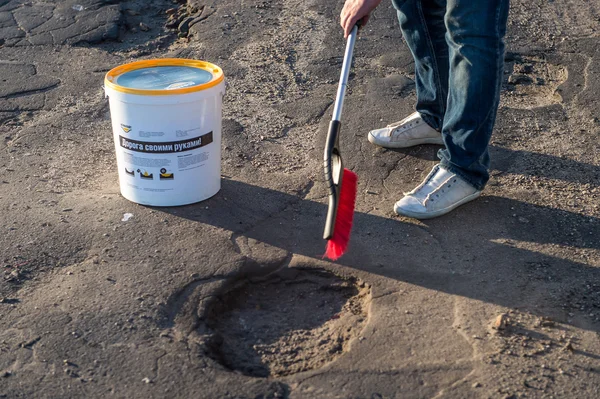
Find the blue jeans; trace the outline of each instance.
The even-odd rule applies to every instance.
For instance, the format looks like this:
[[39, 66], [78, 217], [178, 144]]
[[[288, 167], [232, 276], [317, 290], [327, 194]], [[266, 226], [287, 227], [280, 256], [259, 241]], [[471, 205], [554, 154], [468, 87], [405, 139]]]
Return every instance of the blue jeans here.
[[477, 189], [482, 190], [489, 179], [488, 167], [490, 163], [488, 147], [496, 117], [503, 71], [505, 45], [504, 40], [510, 0], [391, 0], [397, 10], [401, 29], [415, 61], [417, 100], [416, 109], [427, 123], [441, 132], [446, 148], [439, 151], [440, 164], [463, 178]]

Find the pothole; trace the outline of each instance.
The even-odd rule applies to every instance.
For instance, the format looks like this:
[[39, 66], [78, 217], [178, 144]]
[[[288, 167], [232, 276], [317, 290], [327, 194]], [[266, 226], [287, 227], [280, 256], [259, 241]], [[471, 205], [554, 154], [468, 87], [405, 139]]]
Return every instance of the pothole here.
[[562, 103], [563, 99], [557, 91], [558, 87], [566, 81], [568, 77], [568, 73], [565, 67], [548, 63], [545, 59], [536, 57], [527, 57], [517, 56], [513, 55], [508, 57], [505, 64], [505, 80], [503, 84], [504, 91], [501, 97], [501, 106], [520, 109], [529, 109]]
[[226, 294], [208, 310], [207, 324], [214, 331], [210, 352], [212, 357], [228, 368], [255, 377], [284, 376], [319, 368], [332, 361], [348, 350], [352, 341], [359, 336], [366, 323], [371, 294], [368, 285], [353, 278], [344, 279], [324, 270], [286, 268], [258, 282], [247, 282]]

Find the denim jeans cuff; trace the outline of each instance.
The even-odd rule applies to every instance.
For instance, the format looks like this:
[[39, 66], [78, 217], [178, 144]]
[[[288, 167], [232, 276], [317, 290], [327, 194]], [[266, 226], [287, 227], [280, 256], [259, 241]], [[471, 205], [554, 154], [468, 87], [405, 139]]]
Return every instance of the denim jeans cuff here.
[[441, 132], [441, 127], [436, 127], [435, 120], [428, 115], [423, 114], [419, 113], [423, 121], [425, 122], [432, 128], [439, 132]]
[[461, 170], [457, 168], [445, 161], [441, 159], [440, 164], [445, 169], [459, 176], [460, 177], [472, 186], [481, 192], [485, 188], [485, 184], [481, 184], [481, 182], [477, 182], [472, 179], [472, 177], [466, 174]]

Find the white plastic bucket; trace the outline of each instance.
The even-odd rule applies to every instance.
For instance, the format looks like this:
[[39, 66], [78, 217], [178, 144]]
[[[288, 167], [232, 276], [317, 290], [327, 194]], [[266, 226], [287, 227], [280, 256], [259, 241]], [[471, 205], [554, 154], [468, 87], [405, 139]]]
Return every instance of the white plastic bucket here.
[[154, 206], [176, 206], [190, 204], [210, 198], [220, 190], [222, 97], [225, 90], [224, 76], [221, 68], [208, 62], [180, 59], [158, 59], [130, 63], [115, 68], [108, 72], [105, 79], [105, 91], [109, 101], [121, 193], [127, 199], [136, 203]]

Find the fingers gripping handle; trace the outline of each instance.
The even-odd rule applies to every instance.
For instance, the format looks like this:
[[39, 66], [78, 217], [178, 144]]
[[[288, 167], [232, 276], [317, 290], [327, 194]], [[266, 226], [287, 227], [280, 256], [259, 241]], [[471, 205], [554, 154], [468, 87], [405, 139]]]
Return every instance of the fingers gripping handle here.
[[343, 169], [343, 164], [340, 152], [338, 147], [339, 143], [339, 133], [341, 125], [340, 121], [334, 120], [330, 122], [326, 143], [324, 158], [324, 165], [325, 181], [328, 186], [329, 196], [329, 203], [328, 210], [323, 238], [327, 240], [332, 238], [333, 234], [339, 201], [340, 189], [342, 183]]

